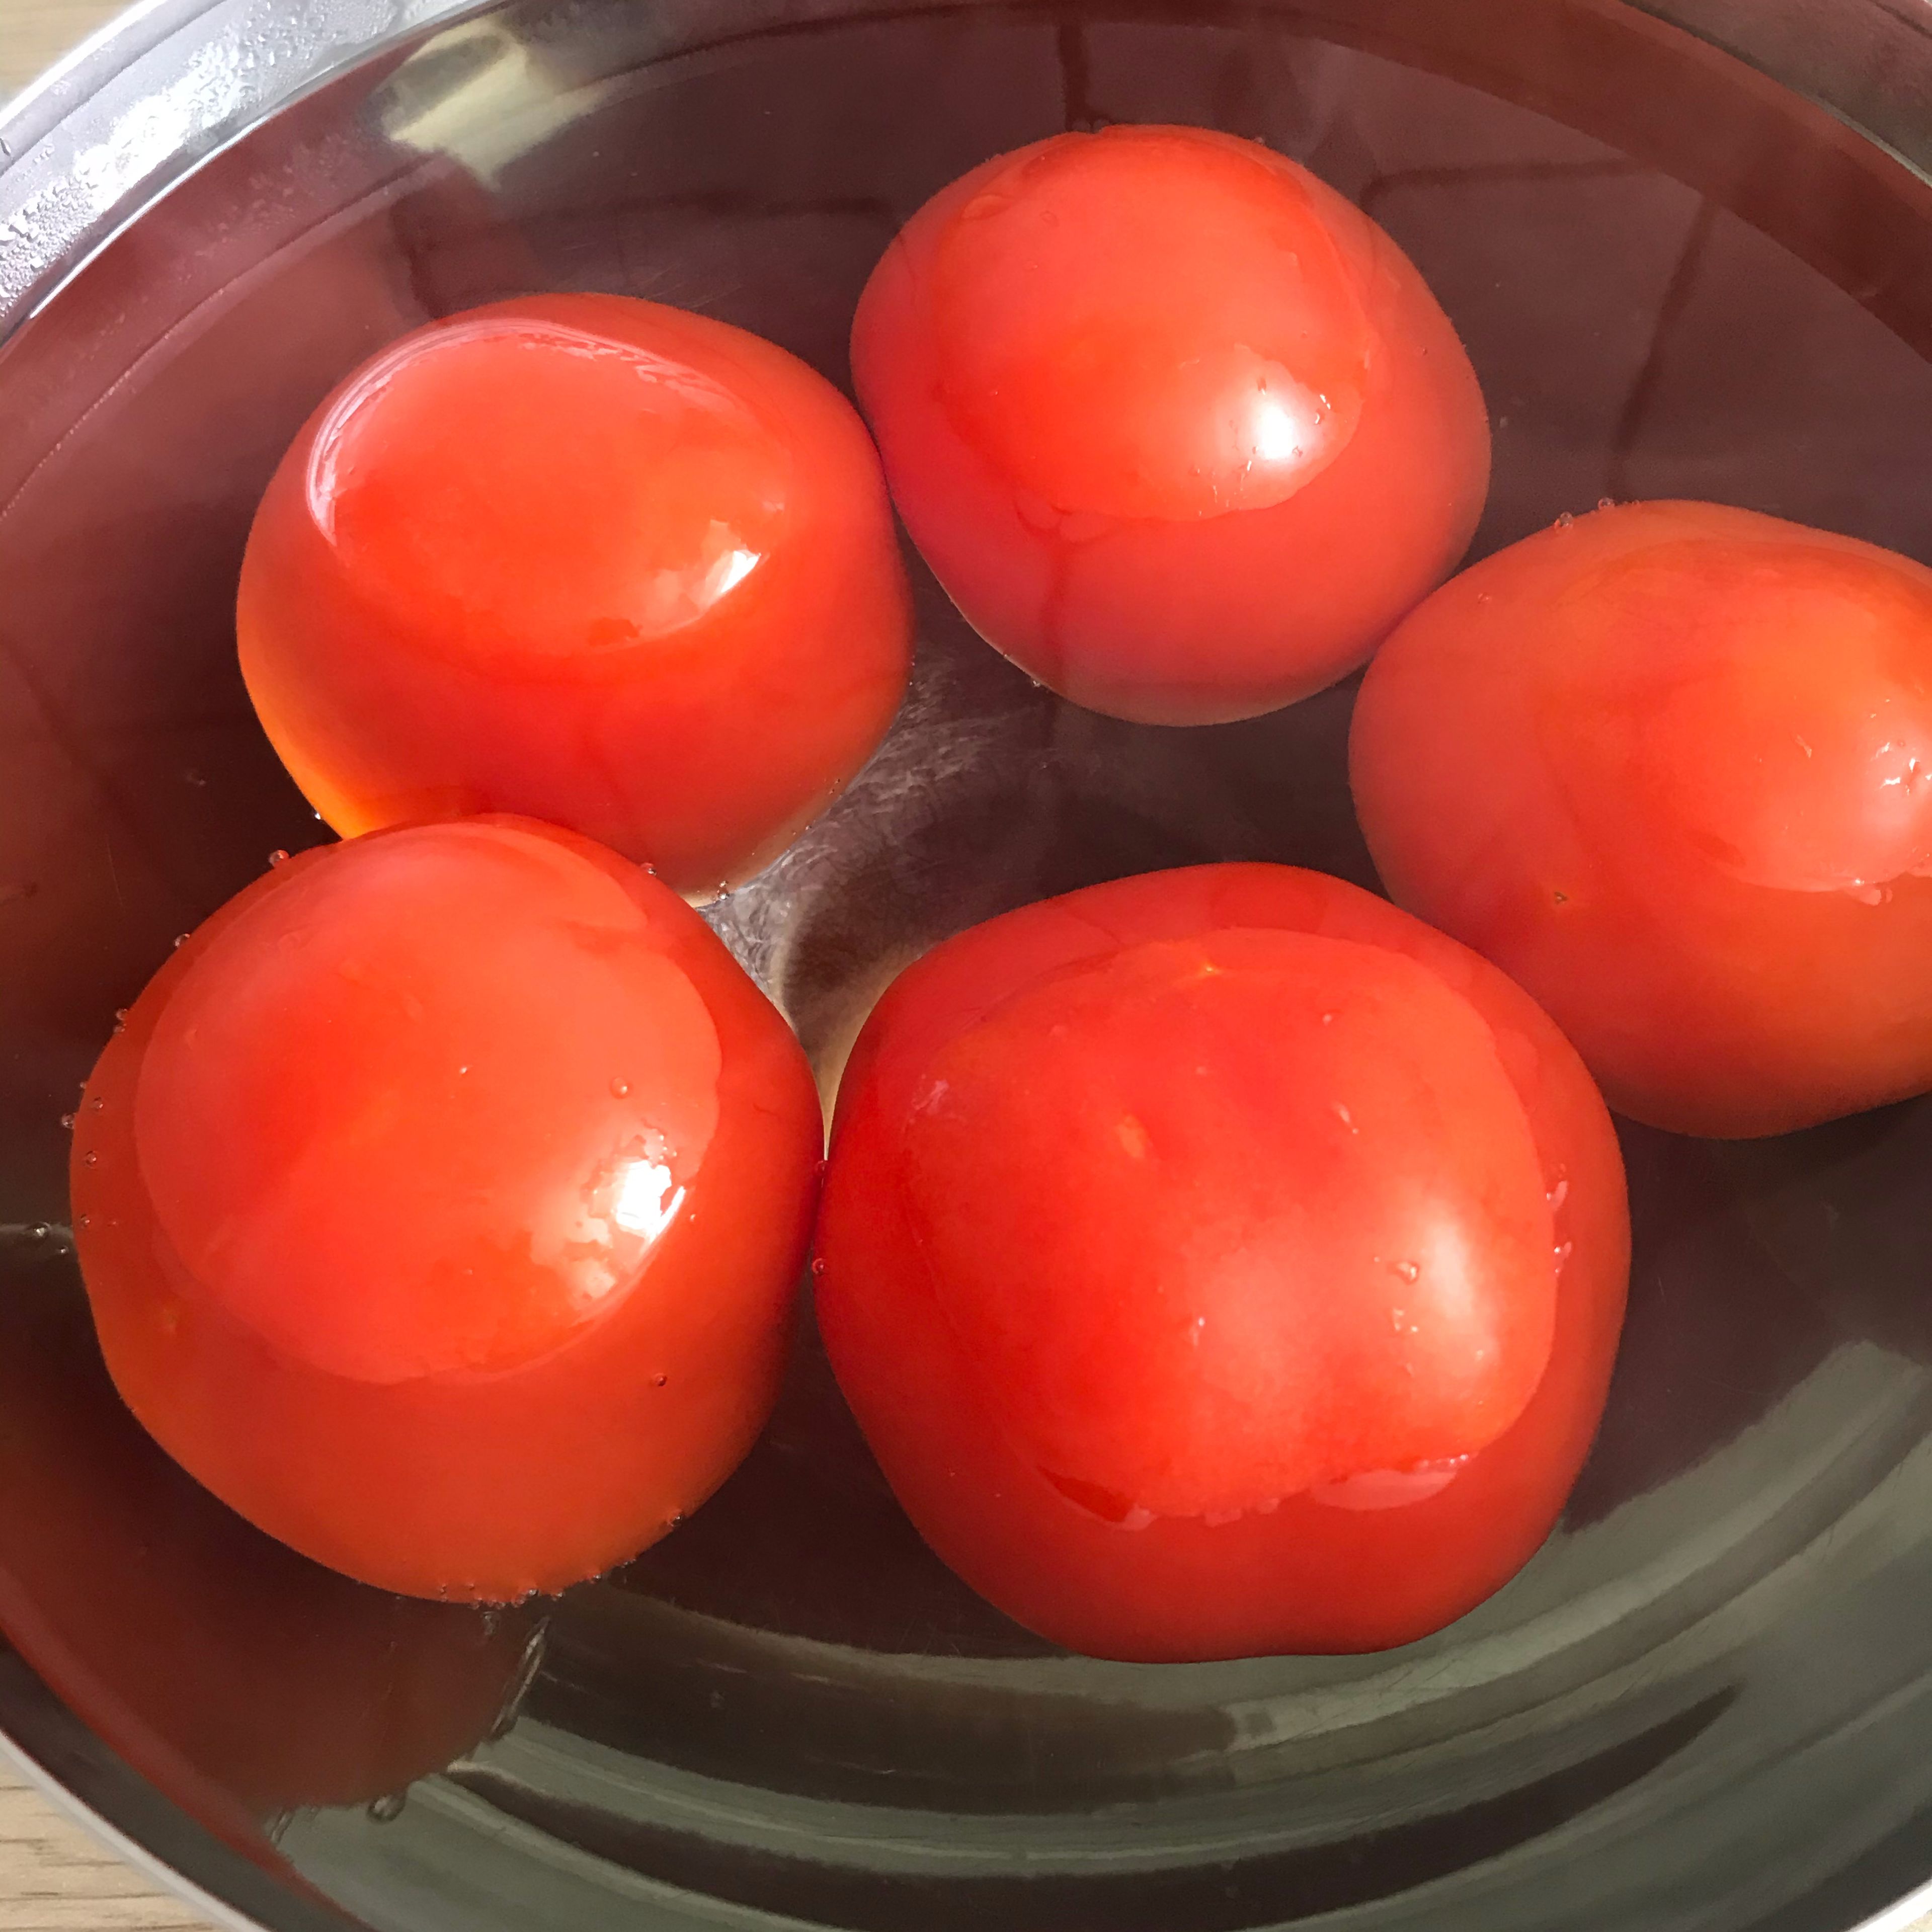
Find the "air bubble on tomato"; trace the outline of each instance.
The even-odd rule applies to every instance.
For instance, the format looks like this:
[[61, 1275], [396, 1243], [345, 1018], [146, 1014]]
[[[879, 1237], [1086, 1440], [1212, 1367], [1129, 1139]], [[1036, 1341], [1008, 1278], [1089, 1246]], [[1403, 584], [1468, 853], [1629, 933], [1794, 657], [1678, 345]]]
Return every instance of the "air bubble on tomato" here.
[[868, 1022], [844, 1074], [816, 1246], [818, 1318], [834, 1369], [890, 1481], [926, 1540], [968, 1582], [1026, 1626], [1081, 1651], [1149, 1660], [1388, 1647], [1437, 1629], [1500, 1586], [1549, 1533], [1596, 1428], [1621, 1322], [1629, 1244], [1621, 1162], [1604, 1108], [1573, 1050], [1528, 998], [1472, 953], [1384, 902], [1333, 878], [1282, 867], [1234, 864], [1129, 879], [1010, 914], [946, 942], [901, 976]]
[[1618, 1108], [1654, 1126], [1722, 1137], [1779, 1133], [1932, 1088], [1932, 571], [1879, 548], [1725, 506], [1662, 502], [1613, 507], [1510, 548], [1444, 586], [1401, 627], [1370, 671], [1354, 714], [1351, 772], [1360, 818], [1379, 869], [1396, 900], [1482, 952], [1521, 982], [1564, 1027]]
[[242, 668], [266, 732], [313, 805], [342, 834], [490, 811], [526, 814], [578, 830], [656, 869], [682, 892], [706, 896], [760, 868], [838, 794], [885, 733], [902, 695], [910, 660], [910, 603], [879, 464], [861, 422], [830, 383], [776, 345], [710, 318], [626, 297], [557, 294], [468, 311], [407, 334], [350, 376], [314, 415], [278, 468], [255, 519], [237, 609]]
[[939, 578], [981, 634], [1033, 676], [1079, 704], [1133, 720], [1181, 724], [1242, 717], [1277, 707], [1344, 676], [1459, 560], [1481, 512], [1490, 456], [1486, 411], [1466, 352], [1421, 278], [1384, 232], [1306, 171], [1258, 144], [1193, 128], [1121, 127], [1051, 140], [989, 160], [916, 213], [878, 265], [861, 299], [853, 334], [854, 375], [902, 515]]
[[774, 1397], [809, 1223], [822, 1139], [815, 1089], [790, 1029], [694, 911], [628, 862], [571, 832], [502, 817], [404, 829], [296, 856], [245, 890], [169, 958], [95, 1067], [70, 1168], [78, 1250], [108, 1366], [128, 1406], [166, 1449], [242, 1516], [307, 1554], [364, 1582], [420, 1596], [502, 1601], [564, 1586], [632, 1555], [710, 1495], [748, 1448]]

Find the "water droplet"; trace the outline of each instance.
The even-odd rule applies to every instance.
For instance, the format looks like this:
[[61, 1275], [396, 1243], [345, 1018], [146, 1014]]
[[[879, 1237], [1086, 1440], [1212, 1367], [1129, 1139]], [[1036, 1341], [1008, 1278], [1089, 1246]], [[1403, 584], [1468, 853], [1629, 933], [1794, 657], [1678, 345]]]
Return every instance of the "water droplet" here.
[[668, 1382], [668, 1375], [661, 1372], [653, 1376], [652, 1382], [654, 1386], [660, 1388], [665, 1386]]
[[85, 1213], [77, 1217], [75, 1224], [76, 1229], [84, 1231], [91, 1226], [91, 1216]]
[[1612, 509], [1615, 506], [1614, 499], [1608, 496], [1604, 496], [1598, 500], [1597, 508], [1599, 512], [1604, 512]]
[[89, 1102], [89, 1110], [96, 1112], [104, 1112], [105, 1104], [104, 1098], [97, 1096]]
[[470, 1066], [466, 1064], [459, 1065], [457, 1070], [458, 1076], [466, 1076], [470, 1070]]
[[76, 1115], [71, 1112], [62, 1114], [60, 1118], [60, 1124], [63, 1129], [71, 1131], [76, 1124]]
[[1572, 514], [1567, 512], [1561, 514], [1556, 520], [1556, 526], [1558, 530], [1568, 531], [1574, 528], [1575, 519]]
[[1412, 1284], [1419, 1279], [1420, 1270], [1419, 1264], [1410, 1261], [1398, 1261], [1390, 1264], [1394, 1272], [1404, 1282]]
[[644, 872], [647, 876], [657, 877], [657, 870], [653, 864], [646, 863], [643, 868]]
[[631, 1090], [628, 1083], [620, 1078], [614, 1078], [610, 1083], [610, 1090], [613, 1096], [619, 1100], [628, 1097]]
[[186, 944], [190, 936], [187, 932], [176, 935], [172, 943], [172, 950], [178, 950]]
[[98, 1165], [98, 1154], [91, 1149], [82, 1155], [82, 1164], [85, 1166], [90, 1168]]
[[1321, 1016], [1321, 1024], [1325, 1026], [1332, 1024], [1336, 1016], [1332, 1012], [1324, 1012]]
[[1346, 1105], [1338, 1101], [1333, 1104], [1333, 1111], [1338, 1119], [1351, 1133], [1357, 1133], [1360, 1131], [1354, 1122], [1351, 1112]]
[[286, 862], [290, 854], [284, 848], [276, 848], [269, 853], [267, 861], [268, 866], [272, 868], [280, 866]]
[[394, 1822], [402, 1815], [407, 1802], [406, 1791], [387, 1794], [372, 1800], [367, 1807], [367, 1814], [374, 1822], [382, 1823]]
[[1554, 1186], [1546, 1196], [1550, 1210], [1553, 1214], [1561, 1210], [1568, 1196], [1569, 1190], [1569, 1184], [1567, 1178], [1559, 1178]]
[[1557, 1246], [1554, 1251], [1554, 1261], [1556, 1270], [1560, 1274], [1574, 1252], [1574, 1242], [1565, 1240]]
[[813, 1259], [810, 1265], [810, 1271], [814, 1277], [821, 1277], [826, 1274], [828, 1264], [821, 1256]]
[[686, 1520], [686, 1514], [682, 1510], [672, 1511], [664, 1520], [666, 1529], [675, 1529]]

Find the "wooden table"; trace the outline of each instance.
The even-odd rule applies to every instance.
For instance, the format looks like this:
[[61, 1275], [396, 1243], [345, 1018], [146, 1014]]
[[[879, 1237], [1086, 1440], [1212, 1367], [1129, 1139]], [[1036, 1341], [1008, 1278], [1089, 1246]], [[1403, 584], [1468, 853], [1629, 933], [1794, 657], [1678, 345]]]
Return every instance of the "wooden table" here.
[[0, 0], [0, 100], [10, 94], [68, 48], [119, 10], [115, 0]]

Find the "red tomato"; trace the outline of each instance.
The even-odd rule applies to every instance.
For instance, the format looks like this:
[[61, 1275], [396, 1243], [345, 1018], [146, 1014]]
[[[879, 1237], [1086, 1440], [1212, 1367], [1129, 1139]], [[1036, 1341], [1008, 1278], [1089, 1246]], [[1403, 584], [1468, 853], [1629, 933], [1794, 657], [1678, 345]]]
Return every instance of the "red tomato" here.
[[722, 323], [654, 304], [608, 296], [548, 296], [480, 309], [409, 334], [349, 378], [314, 415], [280, 466], [259, 511], [243, 568], [238, 616], [242, 669], [266, 730], [312, 804], [345, 836], [405, 822], [508, 810], [570, 826], [654, 867], [679, 890], [710, 894], [772, 858], [860, 768], [892, 720], [908, 673], [910, 608], [884, 484], [862, 424], [830, 384], [776, 346]]
[[1386, 1647], [1420, 1636], [1468, 1610], [1514, 1573], [1550, 1531], [1596, 1428], [1621, 1321], [1629, 1246], [1621, 1161], [1604, 1109], [1576, 1055], [1527, 997], [1470, 952], [1360, 890], [1320, 874], [1232, 864], [1149, 876], [1088, 890], [998, 918], [944, 944], [902, 976], [862, 1034], [841, 1091], [818, 1240], [818, 1314], [832, 1366], [896, 1493], [933, 1548], [970, 1583], [1026, 1626], [1080, 1651], [1145, 1661]]
[[94, 1070], [77, 1124], [72, 1170], [77, 1245], [110, 1371], [134, 1412], [186, 1468], [261, 1528], [347, 1574], [404, 1593], [494, 1600], [563, 1587], [645, 1547], [716, 1487], [747, 1449], [774, 1400], [822, 1142], [815, 1090], [796, 1041], [700, 920], [665, 887], [586, 839], [524, 820], [492, 819], [400, 830], [288, 861], [216, 914], [152, 981]]
[[1932, 1076], [1932, 571], [1873, 546], [1716, 505], [1653, 502], [1601, 511], [1526, 540], [1465, 573], [1414, 614], [1372, 667], [1354, 714], [1351, 760], [1357, 806], [1372, 852], [1396, 900], [1495, 960], [1545, 1005], [1583, 1054], [1615, 1107], [1659, 1127], [1721, 1137], [1775, 1134], [1924, 1090]]
[[914, 216], [877, 268], [861, 299], [853, 336], [853, 370], [900, 509], [926, 560], [976, 628], [1022, 668], [1076, 702], [1126, 718], [1179, 724], [1250, 716], [1314, 692], [1352, 670], [1461, 556], [1487, 488], [1489, 427], [1475, 376], [1453, 328], [1412, 266], [1379, 228], [1305, 170], [1257, 144], [1195, 128], [1123, 127], [1053, 139], [991, 160], [943, 191]]

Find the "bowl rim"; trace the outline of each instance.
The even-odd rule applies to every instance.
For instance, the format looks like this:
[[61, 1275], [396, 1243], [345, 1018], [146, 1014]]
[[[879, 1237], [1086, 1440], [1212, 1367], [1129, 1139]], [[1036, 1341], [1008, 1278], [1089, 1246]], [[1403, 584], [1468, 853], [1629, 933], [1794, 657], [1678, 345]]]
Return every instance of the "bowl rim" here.
[[[0, 347], [127, 224], [248, 128], [386, 48], [490, 8], [496, 0], [134, 0], [0, 108]], [[265, 35], [271, 39], [272, 59], [258, 58]]]
[[[497, 8], [492, 0], [272, 0], [278, 58], [265, 66], [251, 57], [264, 16], [256, 0], [134, 0], [0, 107], [0, 350], [120, 230], [229, 142], [301, 96], [388, 47]], [[0, 1634], [0, 1652], [44, 1702], [60, 1754], [92, 1761], [110, 1796], [86, 1798], [28, 1744], [0, 1726], [0, 1762], [96, 1841], [224, 1932], [285, 1932], [308, 1915], [287, 1885], [264, 1874], [146, 1780], [87, 1727]], [[1932, 172], [1932, 127], [1912, 140], [1891, 128], [1860, 125], [1839, 102], [1856, 94], [1826, 27], [1808, 41], [1801, 22], [1769, 52], [1741, 46], [1728, 0], [1593, 0], [1659, 19], [1720, 50], [1829, 111], [1918, 172]], [[1931, 1932], [1932, 1872], [1920, 1886], [1844, 1932]], [[118, 1784], [154, 1796], [166, 1828], [121, 1822], [110, 1794]], [[266, 1883], [289, 1912], [254, 1917], [223, 1893]], [[197, 1881], [150, 1841], [170, 1837], [223, 1892]], [[143, 133], [138, 117], [158, 98], [179, 103], [171, 124]], [[346, 1925], [364, 1923], [331, 1900], [326, 1913]], [[1868, 0], [1863, 14], [1887, 12], [1883, 0]]]

